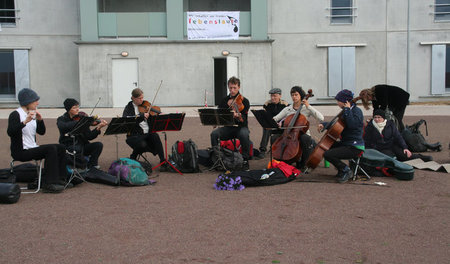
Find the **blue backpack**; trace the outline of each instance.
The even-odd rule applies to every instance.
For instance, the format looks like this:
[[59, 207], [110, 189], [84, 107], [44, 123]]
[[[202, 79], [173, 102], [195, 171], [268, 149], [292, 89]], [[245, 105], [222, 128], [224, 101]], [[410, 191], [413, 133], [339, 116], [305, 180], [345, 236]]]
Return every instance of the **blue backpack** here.
[[110, 167], [108, 171], [109, 174], [116, 176], [120, 178], [120, 184], [130, 186], [141, 185], [148, 185], [149, 183], [148, 176], [146, 172], [142, 166], [139, 162], [128, 158], [121, 158], [113, 162]]

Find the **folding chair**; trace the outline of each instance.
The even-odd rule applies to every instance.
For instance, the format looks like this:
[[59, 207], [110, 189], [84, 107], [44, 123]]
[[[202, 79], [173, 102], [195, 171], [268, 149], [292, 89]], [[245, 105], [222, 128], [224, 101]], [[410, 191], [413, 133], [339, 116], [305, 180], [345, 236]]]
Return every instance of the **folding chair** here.
[[[37, 193], [39, 192], [41, 187], [42, 173], [42, 166], [43, 164], [42, 159], [40, 160], [34, 160], [36, 164], [36, 167], [38, 175], [37, 184], [37, 188], [33, 191], [22, 191], [21, 193], [25, 194], [28, 193]], [[13, 159], [10, 164], [10, 168], [12, 173], [14, 173], [14, 164], [15, 160]], [[28, 190], [28, 187], [21, 187], [21, 190]]]
[[361, 152], [357, 158], [355, 159], [350, 159], [350, 163], [353, 163], [355, 167], [353, 169], [352, 167], [354, 166], [350, 166], [353, 170], [353, 177], [352, 179], [353, 181], [357, 179], [358, 171], [360, 171], [365, 175], [366, 179], [366, 180], [370, 180], [371, 178], [368, 174], [360, 165], [360, 161], [363, 155], [364, 151], [361, 151]]

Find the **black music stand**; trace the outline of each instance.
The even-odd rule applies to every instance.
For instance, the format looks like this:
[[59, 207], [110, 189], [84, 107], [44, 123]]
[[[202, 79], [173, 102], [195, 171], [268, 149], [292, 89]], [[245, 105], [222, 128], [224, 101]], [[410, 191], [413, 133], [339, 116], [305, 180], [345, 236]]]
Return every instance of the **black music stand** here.
[[[212, 108], [203, 108], [198, 110], [199, 114], [202, 124], [206, 126], [231, 126], [235, 125], [234, 115], [229, 109], [223, 108], [216, 109]], [[221, 166], [226, 169], [225, 163], [224, 165], [221, 155], [219, 154], [215, 163], [208, 170], [212, 170], [217, 167]], [[219, 136], [219, 148], [220, 146], [220, 134]]]
[[[264, 129], [273, 131], [280, 130], [280, 129], [277, 123], [273, 118], [267, 111], [263, 110], [251, 110], [258, 122], [263, 128]], [[272, 161], [272, 142], [271, 138], [269, 138], [270, 144], [270, 161]]]
[[132, 130], [136, 123], [136, 117], [120, 117], [116, 118], [112, 118], [105, 132], [104, 131], [104, 135], [115, 135], [116, 139], [116, 159], [118, 159], [118, 134], [127, 134]]
[[[64, 188], [68, 188], [67, 187], [72, 180], [76, 178], [84, 182], [86, 182], [86, 181], [81, 175], [76, 166], [76, 156], [77, 152], [75, 147], [76, 145], [76, 138], [77, 136], [81, 136], [83, 131], [89, 129], [90, 124], [94, 121], [94, 117], [82, 116], [78, 122], [75, 125], [70, 132], [67, 133], [68, 136], [72, 138], [73, 142], [73, 147], [72, 152], [66, 150], [68, 154], [73, 156], [72, 172]], [[82, 155], [83, 151], [81, 151]]]
[[149, 116], [147, 122], [149, 126], [149, 131], [153, 133], [160, 132], [164, 133], [165, 147], [165, 160], [159, 164], [152, 168], [153, 170], [161, 166], [166, 163], [172, 167], [176, 171], [180, 174], [183, 175], [179, 170], [168, 161], [167, 148], [167, 135], [165, 131], [177, 131], [181, 130], [185, 115], [185, 113], [173, 113], [169, 114], [165, 114], [155, 115]]

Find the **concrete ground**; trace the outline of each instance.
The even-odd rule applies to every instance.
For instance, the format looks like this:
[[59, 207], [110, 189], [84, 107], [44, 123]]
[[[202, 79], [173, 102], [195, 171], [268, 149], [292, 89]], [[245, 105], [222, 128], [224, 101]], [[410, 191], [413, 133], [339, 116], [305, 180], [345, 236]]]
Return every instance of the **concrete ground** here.
[[[399, 181], [393, 178], [375, 178], [367, 182], [359, 181], [342, 184], [335, 183], [333, 177], [336, 173], [335, 168], [324, 168], [322, 163], [316, 170], [288, 184], [267, 187], [247, 188], [242, 191], [215, 191], [213, 185], [219, 173], [204, 168], [202, 173], [180, 175], [156, 170], [151, 176], [157, 181], [157, 185], [142, 187], [113, 187], [99, 184], [85, 183], [59, 194], [23, 194], [17, 204], [0, 204], [0, 263], [450, 263], [450, 174], [416, 169], [414, 181]], [[424, 117], [428, 121], [429, 142], [440, 141], [444, 147], [442, 151], [425, 153], [441, 164], [450, 162], [449, 154], [450, 106], [411, 105], [407, 109], [404, 123], [410, 124]], [[202, 127], [195, 108], [163, 108], [164, 112], [187, 112], [187, 117], [180, 132], [167, 132], [169, 155], [171, 145], [177, 140], [193, 139], [201, 150], [207, 148], [212, 127]], [[105, 144], [99, 163], [105, 171], [117, 157], [127, 157], [131, 151], [124, 141], [126, 136], [101, 136], [97, 139]], [[47, 127], [47, 135], [37, 137], [39, 144], [56, 143], [58, 138], [55, 118], [63, 113], [62, 109], [42, 109]], [[8, 167], [10, 159], [9, 140], [6, 134], [7, 120], [10, 110], [2, 109], [0, 113], [0, 146], [0, 168]], [[258, 148], [262, 129], [252, 116], [249, 121], [251, 139]], [[109, 120], [113, 116], [121, 114], [122, 109], [96, 109], [96, 114]], [[339, 110], [334, 106], [318, 106], [328, 121]], [[270, 159], [250, 160], [250, 169], [263, 169]], [[317, 140], [322, 136], [312, 128], [313, 137]], [[150, 162], [155, 165], [158, 159], [149, 154]], [[374, 185], [375, 181], [385, 182], [386, 186]], [[315, 127], [318, 123], [312, 122], [310, 127]]]

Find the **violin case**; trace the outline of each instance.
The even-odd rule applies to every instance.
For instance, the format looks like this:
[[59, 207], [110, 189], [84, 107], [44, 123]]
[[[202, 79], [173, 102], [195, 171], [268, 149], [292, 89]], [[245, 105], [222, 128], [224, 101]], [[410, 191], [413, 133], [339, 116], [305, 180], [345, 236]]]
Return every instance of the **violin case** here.
[[20, 186], [14, 183], [0, 183], [0, 203], [8, 203], [10, 204], [15, 203], [19, 200], [21, 192]]
[[414, 168], [409, 165], [399, 161], [374, 149], [366, 149], [361, 157], [360, 164], [364, 170], [366, 166], [374, 168], [388, 168], [388, 172], [392, 174], [395, 177], [400, 180], [412, 180], [414, 177]]

